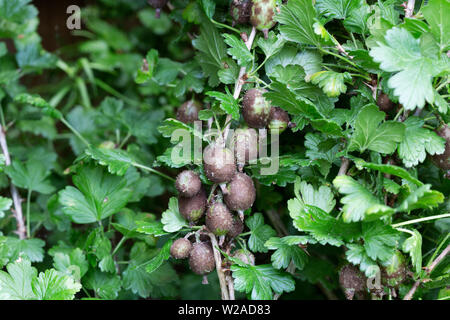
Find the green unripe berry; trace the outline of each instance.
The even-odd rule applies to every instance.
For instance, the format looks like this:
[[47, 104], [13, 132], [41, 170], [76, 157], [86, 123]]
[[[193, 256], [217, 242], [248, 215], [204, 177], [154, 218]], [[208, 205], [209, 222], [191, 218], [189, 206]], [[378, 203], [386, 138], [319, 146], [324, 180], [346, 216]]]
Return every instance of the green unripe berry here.
[[253, 0], [253, 5], [252, 7], [250, 20], [252, 25], [258, 30], [263, 31], [266, 39], [268, 35], [268, 30], [274, 26], [276, 22], [273, 18], [276, 8], [276, 0]]

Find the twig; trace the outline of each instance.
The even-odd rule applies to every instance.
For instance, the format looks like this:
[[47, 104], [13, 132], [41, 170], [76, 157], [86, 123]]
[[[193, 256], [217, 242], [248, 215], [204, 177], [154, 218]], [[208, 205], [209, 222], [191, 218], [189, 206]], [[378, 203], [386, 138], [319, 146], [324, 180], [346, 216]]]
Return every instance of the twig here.
[[222, 269], [222, 264], [221, 255], [217, 248], [219, 247], [216, 238], [214, 234], [210, 233], [208, 233], [209, 238], [210, 237], [215, 259], [216, 266], [216, 270], [218, 277], [221, 290], [222, 300], [230, 300], [229, 292], [227, 286], [225, 275]]
[[342, 175], [346, 175], [350, 162], [349, 158], [341, 157], [341, 165], [338, 174], [338, 176]]
[[[245, 67], [241, 67], [238, 78], [237, 79], [235, 85], [233, 96], [234, 99], [238, 99], [243, 86], [245, 82], [243, 78], [246, 72], [246, 68]], [[253, 27], [247, 41], [245, 41], [245, 44], [249, 51], [250, 51], [256, 34], [256, 29], [257, 28]], [[223, 133], [223, 143], [225, 143], [227, 138], [232, 117], [231, 115], [227, 115], [225, 123], [226, 123], [226, 126]]]
[[234, 282], [234, 281], [231, 275], [230, 275], [226, 277], [227, 279], [229, 294], [229, 300], [235, 300]]
[[450, 217], [450, 213], [446, 213], [446, 214], [437, 215], [420, 218], [402, 222], [400, 223], [392, 224], [391, 226], [395, 228], [397, 228], [401, 226], [417, 223], [425, 221], [440, 219]]
[[[430, 274], [436, 266], [449, 254], [450, 250], [450, 245], [448, 245], [437, 258], [433, 261], [431, 265], [425, 269], [428, 276]], [[421, 278], [416, 281], [413, 286], [410, 290], [405, 296], [403, 300], [410, 300], [412, 299], [415, 292], [418, 288], [423, 281], [424, 283], [424, 279]]]
[[[18, 234], [20, 239], [26, 239], [26, 230], [23, 215], [20, 196], [17, 189], [12, 182], [10, 188], [13, 201], [14, 205], [13, 215], [17, 222], [17, 229], [16, 233]], [[0, 143], [2, 151], [5, 157], [5, 165], [8, 166], [11, 164], [11, 160], [7, 144], [5, 131], [0, 124]]]
[[405, 17], [410, 18], [413, 14], [414, 9], [415, 5], [415, 0], [408, 0], [405, 10]]

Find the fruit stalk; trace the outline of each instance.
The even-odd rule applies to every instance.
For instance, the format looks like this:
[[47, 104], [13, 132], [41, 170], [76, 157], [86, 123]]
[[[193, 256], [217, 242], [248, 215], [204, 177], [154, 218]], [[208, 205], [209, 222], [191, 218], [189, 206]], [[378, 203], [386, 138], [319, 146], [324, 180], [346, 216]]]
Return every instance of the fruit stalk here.
[[[443, 251], [433, 262], [426, 270], [427, 275], [431, 274], [431, 273], [436, 266], [450, 253], [450, 245], [448, 245]], [[421, 278], [416, 281], [411, 289], [405, 296], [403, 300], [410, 300], [412, 299], [415, 292], [419, 286], [419, 285], [425, 280]]]
[[[14, 205], [13, 215], [17, 222], [17, 229], [16, 233], [18, 234], [20, 239], [26, 239], [26, 230], [23, 215], [20, 196], [16, 187], [11, 180], [11, 184], [10, 188], [13, 201]], [[4, 128], [0, 124], [0, 145], [3, 153], [5, 157], [5, 165], [8, 166], [11, 164], [11, 160], [9, 152]]]
[[227, 285], [227, 281], [226, 280], [225, 275], [222, 269], [222, 262], [221, 255], [217, 248], [219, 247], [215, 236], [213, 233], [207, 233], [210, 238], [216, 264], [216, 270], [218, 277], [221, 290], [222, 301], [223, 300], [230, 300], [229, 290]]

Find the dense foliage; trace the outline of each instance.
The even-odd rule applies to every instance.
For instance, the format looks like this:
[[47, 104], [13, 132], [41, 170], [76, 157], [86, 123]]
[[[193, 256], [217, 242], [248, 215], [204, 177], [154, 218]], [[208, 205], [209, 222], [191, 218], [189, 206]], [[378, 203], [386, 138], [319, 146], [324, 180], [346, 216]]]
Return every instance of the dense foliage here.
[[[72, 40], [51, 53], [44, 50], [38, 31], [38, 11], [30, 0], [0, 0], [0, 141], [2, 152], [0, 164], [0, 299], [221, 299], [368, 299], [448, 299], [450, 295], [449, 233], [450, 229], [450, 166], [449, 99], [450, 2], [446, 0], [415, 1], [387, 0], [246, 0], [95, 1], [81, 9], [82, 29], [72, 31]], [[236, 154], [229, 150], [236, 136], [225, 141], [221, 137], [235, 128], [245, 135], [249, 128], [268, 128], [267, 141], [279, 135], [279, 170], [273, 174], [262, 173], [275, 159], [268, 156], [248, 164], [248, 150]], [[181, 150], [173, 134], [181, 128], [200, 141], [200, 149], [210, 150], [212, 162], [205, 164], [191, 153], [175, 161], [171, 155]], [[200, 134], [216, 128], [220, 136]], [[203, 127], [194, 126], [193, 120], [202, 120]], [[226, 163], [216, 162], [220, 153]]]

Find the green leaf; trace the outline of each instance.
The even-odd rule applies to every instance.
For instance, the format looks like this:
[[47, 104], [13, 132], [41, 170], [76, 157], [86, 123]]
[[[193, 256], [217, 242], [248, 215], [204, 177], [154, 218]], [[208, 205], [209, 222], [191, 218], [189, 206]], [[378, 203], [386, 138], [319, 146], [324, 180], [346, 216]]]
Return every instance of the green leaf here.
[[141, 84], [148, 82], [153, 76], [158, 60], [158, 51], [154, 49], [151, 49], [147, 54], [144, 62], [143, 63], [142, 67], [137, 70], [137, 74], [135, 80], [136, 83]]
[[0, 218], [3, 218], [4, 216], [4, 211], [9, 210], [12, 204], [12, 200], [8, 198], [2, 197], [0, 195]]
[[216, 3], [214, 1], [210, 0], [200, 0], [201, 5], [206, 15], [209, 19], [212, 19], [215, 12]]
[[224, 41], [217, 29], [211, 22], [204, 20], [202, 24], [199, 37], [192, 41], [193, 45], [198, 51], [196, 55], [198, 62], [206, 76], [209, 77], [208, 84], [213, 87], [217, 86], [219, 83], [219, 79], [217, 73], [223, 66], [222, 61], [226, 56], [226, 46]]
[[158, 236], [156, 237], [161, 236], [169, 233], [165, 231], [164, 230], [164, 225], [162, 222], [156, 221], [136, 221], [137, 228], [136, 231], [149, 235]]
[[405, 126], [403, 123], [392, 121], [386, 121], [381, 124], [379, 123], [385, 119], [385, 112], [379, 111], [377, 106], [373, 104], [368, 104], [359, 111], [354, 128], [355, 129], [350, 141], [349, 151], [358, 150], [362, 153], [367, 149], [381, 153], [390, 154], [395, 151], [397, 144], [403, 140], [405, 130]]
[[295, 283], [289, 274], [277, 270], [272, 267], [272, 265], [265, 265], [253, 266], [249, 265], [245, 267], [234, 264], [231, 266], [232, 276], [233, 276], [236, 290], [241, 292], [250, 293], [250, 298], [253, 300], [273, 300], [273, 291], [280, 294], [283, 292], [292, 292], [295, 288]]
[[188, 226], [187, 222], [181, 214], [180, 214], [178, 206], [178, 199], [175, 197], [171, 197], [169, 201], [168, 209], [164, 212], [163, 212], [161, 221], [164, 225], [163, 230], [170, 233], [175, 232], [186, 226]]
[[403, 105], [406, 110], [414, 110], [416, 107], [423, 108], [426, 101], [430, 103], [434, 103], [434, 93], [432, 85], [432, 78], [440, 72], [441, 68], [440, 64], [435, 62], [435, 57], [424, 56], [420, 47], [420, 40], [416, 39], [405, 29], [396, 27], [387, 31], [385, 38], [385, 43], [378, 42], [376, 47], [371, 49], [370, 54], [376, 62], [380, 62], [380, 68], [385, 71], [390, 72], [397, 72], [395, 75], [391, 76], [388, 82], [389, 87], [393, 89], [395, 95], [399, 97], [399, 102]]
[[335, 206], [336, 202], [334, 198], [333, 194], [330, 188], [326, 186], [321, 186], [316, 190], [313, 186], [301, 180], [298, 176], [295, 182], [294, 191], [297, 198], [304, 204], [313, 206], [317, 207], [321, 209], [327, 213], [331, 212]]
[[274, 19], [280, 23], [279, 30], [283, 37], [287, 40], [302, 44], [309, 44], [315, 46], [320, 47], [322, 43], [320, 36], [315, 33], [313, 26], [317, 18], [317, 14], [310, 0], [291, 0], [285, 5], [281, 6], [281, 11]]
[[85, 150], [86, 155], [97, 161], [101, 165], [108, 167], [108, 172], [121, 176], [125, 174], [130, 166], [133, 164], [134, 160], [130, 154], [123, 150], [119, 149], [114, 149], [100, 148], [90, 147]]
[[365, 273], [366, 277], [370, 278], [375, 277], [380, 271], [378, 264], [372, 259], [368, 256], [363, 246], [359, 244], [348, 244], [347, 247], [348, 249], [345, 254], [348, 261], [355, 265], [359, 265], [360, 270]]
[[178, 284], [178, 276], [174, 269], [167, 263], [165, 263], [152, 273], [148, 273], [142, 265], [154, 257], [154, 250], [150, 250], [144, 242], [138, 242], [133, 245], [130, 254], [130, 262], [127, 267], [123, 272], [123, 284], [124, 288], [129, 290], [143, 298], [147, 298], [150, 296], [154, 298], [173, 296], [175, 295], [177, 291], [176, 284]]
[[46, 101], [38, 95], [32, 95], [24, 93], [16, 96], [14, 99], [17, 102], [25, 104], [29, 104], [35, 107], [37, 107], [43, 109], [43, 113], [56, 119], [60, 119], [63, 117], [62, 116], [61, 112], [53, 107]]
[[172, 240], [168, 240], [155, 256], [148, 262], [145, 269], [147, 273], [151, 273], [155, 271], [159, 268], [160, 268], [163, 263], [169, 259], [170, 255], [170, 249], [173, 242]]
[[30, 261], [26, 260], [21, 260], [16, 262], [8, 264], [6, 268], [8, 272], [0, 271], [0, 300], [30, 300], [35, 298], [35, 294], [33, 293], [31, 285], [32, 279], [37, 276], [37, 270], [33, 267], [31, 265]]
[[32, 239], [21, 239], [10, 237], [8, 237], [5, 244], [9, 249], [9, 260], [14, 261], [20, 258], [23, 258], [32, 262], [39, 262], [43, 261], [44, 257], [44, 251], [45, 241], [36, 238]]
[[375, 221], [377, 222], [363, 223], [362, 228], [363, 237], [364, 241], [364, 247], [368, 256], [373, 260], [380, 259], [381, 261], [385, 261], [391, 257], [394, 253], [394, 251], [398, 243], [400, 236], [399, 232], [390, 226], [385, 224], [381, 221]]
[[343, 21], [343, 24], [348, 31], [357, 33], [364, 34], [368, 33], [369, 29], [368, 28], [368, 20], [372, 13], [370, 6], [364, 1], [357, 8], [353, 8], [348, 15]]
[[286, 41], [284, 38], [276, 34], [272, 31], [268, 33], [268, 37], [266, 40], [264, 37], [260, 37], [257, 41], [257, 45], [262, 49], [267, 59], [272, 56], [278, 53], [283, 47]]
[[67, 253], [60, 251], [55, 251], [53, 254], [53, 265], [56, 270], [63, 274], [71, 276], [76, 280], [80, 280], [84, 276], [88, 270], [89, 266], [84, 252], [80, 248], [76, 248]]
[[361, 0], [317, 0], [316, 6], [320, 13], [321, 14], [327, 17], [335, 19], [345, 19], [350, 13], [361, 5]]
[[210, 91], [206, 92], [206, 95], [216, 98], [220, 103], [220, 108], [228, 114], [230, 114], [234, 120], [239, 120], [240, 115], [239, 110], [239, 105], [237, 101], [231, 94], [227, 89], [227, 93], [226, 94], [221, 92], [215, 91]]
[[350, 81], [351, 77], [349, 73], [345, 72], [344, 73], [340, 73], [332, 71], [320, 71], [310, 76], [311, 82], [316, 85], [320, 87], [328, 97], [338, 97], [341, 93], [345, 93], [347, 89], [346, 85], [343, 83], [346, 81]]
[[445, 198], [443, 194], [439, 191], [431, 190], [431, 184], [427, 184], [419, 187], [410, 193], [396, 209], [396, 211], [401, 212], [408, 212], [417, 209], [432, 209], [433, 207], [437, 207], [440, 203], [444, 202]]
[[[321, 70], [322, 57], [317, 50], [306, 49], [300, 52], [299, 53], [298, 49], [290, 46], [284, 46], [281, 51], [269, 58], [265, 64], [265, 68], [267, 75], [272, 76], [275, 70], [275, 67], [279, 66], [283, 68], [294, 66], [301, 66], [303, 69], [306, 75], [310, 75]], [[298, 77], [291, 80], [298, 80]]]
[[12, 180], [13, 184], [21, 188], [27, 189], [31, 191], [36, 191], [40, 193], [47, 194], [52, 193], [55, 189], [50, 183], [47, 178], [49, 174], [49, 170], [41, 161], [32, 159], [26, 162], [24, 166], [20, 161], [13, 161], [11, 166], [6, 167], [5, 171]]
[[412, 116], [404, 121], [406, 128], [404, 137], [398, 147], [398, 153], [406, 167], [410, 167], [415, 166], [424, 161], [428, 152], [430, 155], [441, 154], [445, 151], [445, 139], [441, 138], [433, 131], [423, 128], [424, 121], [418, 117]]
[[263, 244], [270, 238], [276, 235], [276, 231], [268, 225], [264, 224], [264, 219], [262, 213], [255, 213], [250, 217], [246, 219], [245, 223], [249, 227], [251, 234], [248, 243], [249, 249], [255, 252], [266, 252], [269, 250]]
[[116, 299], [121, 288], [121, 280], [119, 276], [115, 274], [107, 273], [102, 272], [96, 269], [91, 271], [86, 275], [86, 279], [83, 283], [86, 289], [90, 289], [95, 291], [96, 295], [103, 299], [110, 300]]
[[41, 272], [38, 277], [32, 280], [32, 290], [38, 300], [73, 300], [76, 294], [81, 288], [81, 284], [74, 281], [72, 277], [65, 275], [60, 275], [55, 269], [45, 270], [45, 273]]
[[412, 230], [413, 234], [411, 236], [404, 241], [402, 248], [403, 251], [409, 253], [411, 257], [412, 263], [414, 267], [416, 275], [417, 274], [419, 274], [422, 270], [422, 237], [420, 233], [416, 230], [414, 229]]
[[329, 244], [335, 246], [340, 246], [344, 244], [344, 241], [351, 241], [360, 237], [360, 226], [355, 223], [346, 223], [341, 220], [337, 219], [321, 209], [317, 207], [303, 204], [301, 200], [296, 198], [288, 200], [288, 209], [291, 217], [294, 221], [294, 227], [300, 231], [307, 232], [322, 245]]
[[336, 177], [333, 181], [334, 186], [338, 189], [339, 192], [346, 195], [345, 197], [341, 198], [341, 203], [345, 205], [342, 209], [343, 214], [342, 217], [345, 222], [354, 222], [374, 218], [366, 213], [375, 209], [380, 210], [380, 208], [384, 209], [382, 213], [387, 214], [395, 212], [392, 208], [382, 205], [380, 201], [367, 189], [349, 176], [342, 175]]
[[247, 48], [243, 40], [235, 36], [230, 34], [225, 33], [221, 35], [225, 38], [224, 39], [225, 43], [229, 46], [227, 53], [231, 56], [237, 61], [238, 65], [245, 65], [253, 61], [253, 56], [249, 50]]
[[111, 175], [106, 173], [100, 168], [90, 166], [80, 168], [79, 172], [73, 177], [73, 183], [77, 188], [70, 186], [67, 187], [59, 193], [59, 201], [63, 207], [63, 212], [69, 216], [74, 222], [82, 224], [96, 222], [108, 217], [122, 209], [127, 203], [131, 195], [131, 190], [126, 187], [126, 180], [120, 177]]
[[163, 136], [168, 138], [172, 138], [173, 132], [177, 130], [184, 130], [188, 132], [198, 138], [203, 139], [207, 139], [201, 134], [202, 133], [195, 128], [194, 128], [178, 120], [172, 118], [168, 118], [163, 121], [163, 125], [159, 126], [158, 130]]
[[271, 259], [273, 267], [277, 269], [287, 268], [292, 260], [299, 270], [303, 269], [308, 260], [308, 257], [304, 250], [299, 247], [298, 244], [292, 244], [292, 239], [285, 239], [288, 237], [283, 238], [273, 237], [265, 242], [266, 247], [271, 250], [277, 250], [271, 255]]
[[348, 157], [354, 162], [358, 169], [365, 168], [379, 171], [387, 174], [394, 175], [413, 183], [422, 187], [423, 183], [411, 175], [408, 171], [401, 167], [387, 164], [381, 164], [371, 163], [367, 162], [362, 159], [348, 155]]
[[298, 114], [302, 114], [302, 115], [312, 119], [319, 119], [323, 117], [319, 112], [317, 108], [312, 102], [305, 98], [301, 97], [297, 95], [284, 84], [277, 81], [273, 81], [270, 86], [271, 90], [263, 95], [274, 104], [280, 106], [289, 113], [294, 115]]
[[439, 42], [440, 50], [442, 52], [450, 49], [450, 18], [449, 14], [450, 10], [450, 2], [447, 0], [434, 0], [428, 2], [421, 10], [426, 20], [431, 27], [431, 31], [438, 42]]

